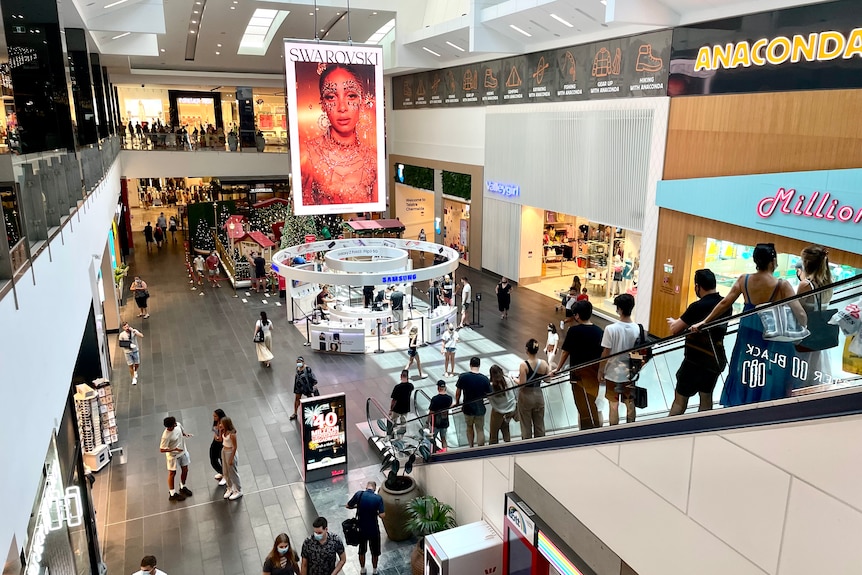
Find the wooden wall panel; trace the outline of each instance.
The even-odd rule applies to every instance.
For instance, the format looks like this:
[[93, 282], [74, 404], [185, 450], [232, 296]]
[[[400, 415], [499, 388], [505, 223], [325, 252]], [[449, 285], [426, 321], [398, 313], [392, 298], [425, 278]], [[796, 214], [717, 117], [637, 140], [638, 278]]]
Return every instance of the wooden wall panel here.
[[862, 167], [862, 90], [817, 91], [749, 94], [675, 98], [671, 100], [664, 179], [679, 179]]
[[[694, 236], [703, 236], [753, 246], [761, 242], [774, 242], [778, 252], [799, 254], [810, 242], [792, 239], [747, 228], [698, 217], [662, 208], [660, 212], [656, 252], [655, 279], [650, 320], [650, 332], [661, 337], [669, 335], [666, 318], [679, 317], [685, 309], [692, 286], [689, 279], [697, 263], [692, 261], [692, 245]], [[862, 269], [862, 255], [846, 252], [828, 246], [830, 261]], [[663, 285], [664, 272], [663, 265], [669, 261], [675, 267], [671, 278], [672, 282], [667, 286]], [[680, 288], [679, 293], [674, 293], [677, 284]], [[753, 264], [751, 271], [755, 272]]]

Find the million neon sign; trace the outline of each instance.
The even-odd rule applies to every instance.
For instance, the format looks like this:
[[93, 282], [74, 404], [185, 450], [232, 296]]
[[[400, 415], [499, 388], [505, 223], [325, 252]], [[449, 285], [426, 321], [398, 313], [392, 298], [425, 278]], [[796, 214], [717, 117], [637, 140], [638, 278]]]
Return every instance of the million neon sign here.
[[757, 214], [763, 219], [769, 218], [777, 209], [780, 213], [809, 218], [858, 223], [862, 220], [862, 207], [857, 208], [847, 205], [842, 205], [838, 199], [830, 199], [831, 194], [815, 191], [807, 197], [793, 189], [779, 188], [775, 195], [762, 198], [757, 205]]
[[805, 35], [779, 36], [771, 39], [763, 38], [752, 42], [744, 41], [719, 45], [700, 47], [694, 66], [695, 73], [702, 70], [709, 71], [742, 67], [747, 68], [753, 66], [780, 65], [789, 61], [793, 63], [804, 62], [825, 62], [840, 58], [847, 60], [856, 57], [862, 58], [862, 28], [856, 28], [848, 34], [832, 30]]

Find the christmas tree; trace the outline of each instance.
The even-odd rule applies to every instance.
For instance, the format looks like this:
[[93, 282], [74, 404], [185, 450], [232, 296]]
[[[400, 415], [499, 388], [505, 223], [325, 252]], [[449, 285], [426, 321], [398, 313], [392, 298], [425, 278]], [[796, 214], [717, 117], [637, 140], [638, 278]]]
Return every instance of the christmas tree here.
[[272, 233], [272, 225], [278, 222], [285, 221], [290, 217], [291, 210], [289, 206], [284, 204], [275, 204], [259, 208], [254, 208], [250, 211], [249, 218], [250, 231], [259, 231], [265, 233]]
[[317, 235], [319, 239], [325, 239], [338, 238], [342, 233], [343, 220], [339, 214], [323, 214], [314, 216], [315, 224], [317, 231]]
[[313, 216], [297, 216], [293, 215], [286, 218], [281, 241], [281, 248], [284, 248], [305, 243], [305, 236], [309, 234], [317, 235], [318, 231]]
[[215, 244], [208, 222], [203, 218], [199, 218], [196, 223], [192, 239], [192, 244], [195, 251], [200, 252], [208, 253], [215, 249]]
[[235, 275], [236, 280], [243, 280], [251, 278], [251, 265], [248, 260], [242, 257], [238, 248], [234, 248], [233, 257], [234, 261]]
[[216, 226], [218, 235], [223, 246], [228, 246], [230, 242], [225, 226], [231, 215], [231, 206], [226, 202], [219, 202], [218, 205], [217, 219]]

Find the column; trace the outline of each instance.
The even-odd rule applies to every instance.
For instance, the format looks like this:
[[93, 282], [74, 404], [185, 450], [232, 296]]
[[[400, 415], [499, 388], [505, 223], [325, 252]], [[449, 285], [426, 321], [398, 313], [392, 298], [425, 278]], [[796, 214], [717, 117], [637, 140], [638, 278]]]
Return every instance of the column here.
[[15, 106], [19, 127], [22, 152], [26, 154], [57, 149], [75, 150], [75, 140], [72, 118], [70, 82], [67, 73], [67, 62], [56, 0], [0, 0], [9, 57], [9, 64], [14, 93]]
[[98, 119], [98, 133], [100, 140], [109, 136], [109, 125], [105, 97], [103, 77], [99, 54], [90, 54], [91, 69], [93, 81], [93, 89], [95, 97], [96, 108]]
[[112, 100], [113, 92], [109, 79], [107, 68], [108, 67], [102, 66], [103, 87], [105, 93], [106, 109], [108, 124], [108, 130], [109, 134], [116, 134], [116, 120], [114, 116], [114, 108]]
[[239, 112], [240, 126], [240, 133], [239, 135], [241, 148], [250, 147], [255, 148], [255, 125], [254, 110], [253, 91], [251, 87], [238, 86], [236, 90], [236, 94]]
[[97, 121], [90, 68], [90, 61], [87, 47], [86, 32], [79, 28], [66, 28], [65, 32], [74, 107], [77, 126], [77, 143], [81, 147], [98, 142]]

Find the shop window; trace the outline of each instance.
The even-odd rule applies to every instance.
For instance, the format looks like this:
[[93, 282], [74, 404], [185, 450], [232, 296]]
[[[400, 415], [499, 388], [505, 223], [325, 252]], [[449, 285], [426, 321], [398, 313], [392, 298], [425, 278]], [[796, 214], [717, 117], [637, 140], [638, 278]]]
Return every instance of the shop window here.
[[461, 198], [468, 201], [471, 199], [471, 175], [444, 171], [442, 173], [442, 193], [445, 195]]

